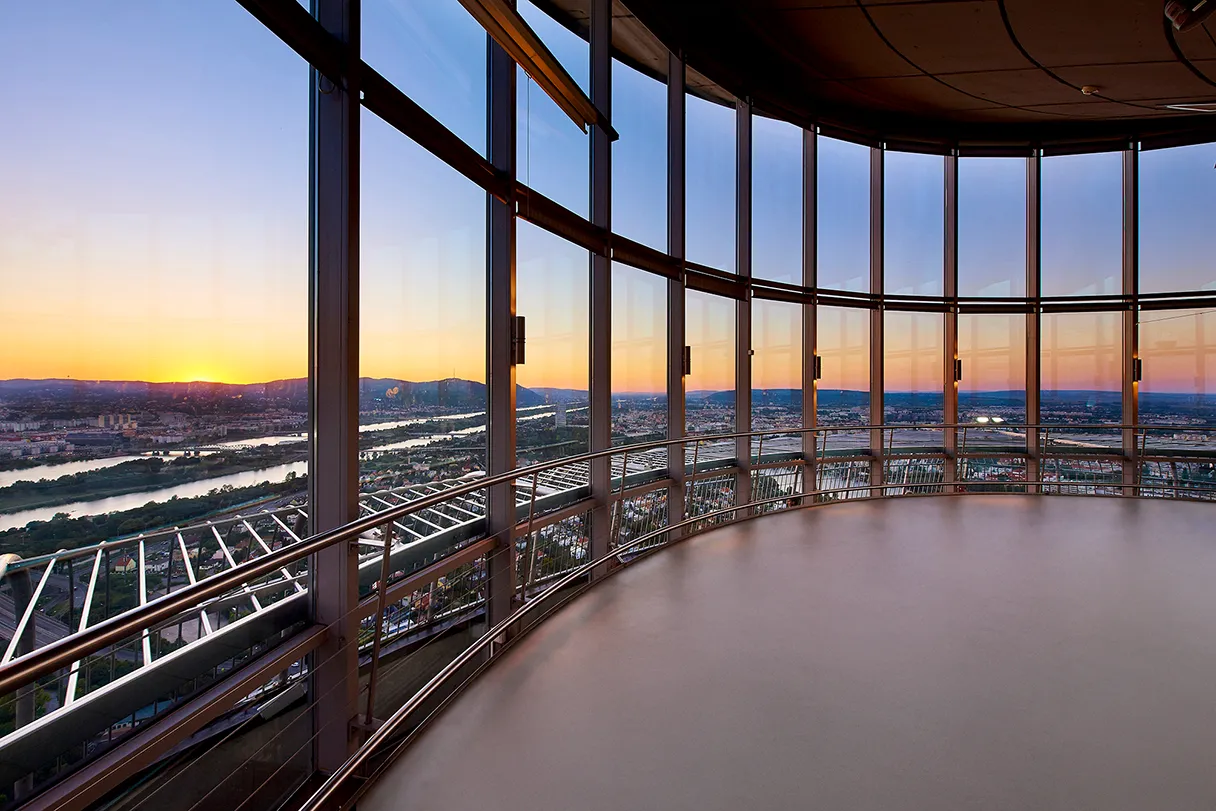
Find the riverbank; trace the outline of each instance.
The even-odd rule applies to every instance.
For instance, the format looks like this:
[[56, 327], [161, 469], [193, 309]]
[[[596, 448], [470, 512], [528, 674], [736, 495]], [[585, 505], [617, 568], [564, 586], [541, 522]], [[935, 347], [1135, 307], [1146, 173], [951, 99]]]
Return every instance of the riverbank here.
[[306, 448], [288, 447], [260, 447], [248, 450], [214, 453], [206, 456], [165, 458], [151, 457], [129, 460], [109, 467], [81, 472], [49, 480], [19, 481], [0, 489], [0, 514], [67, 505], [86, 500], [96, 500], [161, 489], [208, 479], [302, 461], [306, 458]]

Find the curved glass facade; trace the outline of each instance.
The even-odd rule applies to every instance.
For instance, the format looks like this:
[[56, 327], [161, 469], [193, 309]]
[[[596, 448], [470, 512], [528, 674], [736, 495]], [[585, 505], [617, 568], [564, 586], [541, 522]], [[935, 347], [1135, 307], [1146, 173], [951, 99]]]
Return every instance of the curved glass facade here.
[[[1204, 215], [1211, 207], [1210, 185], [1192, 182], [1213, 163], [1213, 145], [1075, 155], [1004, 157], [914, 154], [827, 138], [734, 103], [698, 76], [695, 95], [678, 65], [630, 63], [524, 0], [518, 10], [575, 85], [607, 113], [619, 138], [602, 150], [522, 68], [494, 66], [497, 47], [458, 2], [379, 1], [362, 4], [363, 57], [378, 76], [435, 119], [423, 139], [384, 100], [365, 98], [357, 132], [358, 206], [349, 211], [359, 250], [340, 270], [359, 282], [352, 308], [359, 360], [341, 373], [357, 377], [359, 490], [412, 485], [663, 436], [814, 424], [1135, 423], [1211, 426], [1216, 270]], [[327, 230], [321, 197], [308, 220], [305, 94], [288, 92], [307, 64], [234, 5], [196, 18], [166, 10], [140, 24], [155, 29], [126, 60], [155, 59], [153, 39], [182, 45], [157, 79], [165, 93], [190, 104], [156, 112], [132, 107], [106, 115], [79, 94], [70, 41], [109, 36], [107, 22], [82, 15], [62, 29], [28, 10], [6, 27], [11, 60], [33, 41], [62, 52], [39, 90], [62, 99], [56, 113], [32, 115], [5, 131], [10, 183], [0, 199], [7, 295], [2, 305], [4, 457], [0, 503], [6, 549], [34, 551], [27, 519], [90, 515], [115, 485], [110, 460], [243, 441], [232, 470], [260, 470], [250, 449], [327, 427], [306, 416], [307, 233]], [[248, 60], [264, 103], [240, 96], [241, 144], [216, 118], [190, 124], [210, 92], [196, 80], [208, 41], [229, 43]], [[234, 407], [204, 396], [108, 395], [100, 382], [43, 400], [19, 379], [133, 381], [137, 384], [296, 386], [297, 393]], [[520, 188], [520, 202], [474, 170], [482, 158]], [[67, 115], [101, 119], [94, 137], [72, 138]], [[28, 109], [29, 83], [6, 90], [11, 109]], [[313, 309], [313, 340], [324, 343], [334, 327]], [[653, 251], [618, 251], [611, 232]], [[59, 472], [88, 474], [71, 491]], [[38, 485], [20, 493], [10, 487], [27, 476]], [[516, 358], [513, 319], [523, 317]], [[1122, 446], [1115, 431], [1095, 444]], [[110, 133], [119, 120], [135, 140]]]
[[[32, 3], [14, 9], [0, 35], [0, 65], [50, 67], [0, 91], [5, 109], [24, 111], [0, 131], [0, 274], [0, 552], [26, 556], [177, 527], [266, 505], [299, 513], [287, 534], [324, 530], [463, 481], [608, 448], [693, 436], [692, 449], [647, 449], [616, 464], [572, 463], [560, 485], [599, 499], [627, 479], [651, 486], [610, 518], [584, 507], [518, 553], [531, 572], [607, 549], [607, 532], [645, 527], [645, 514], [684, 500], [685, 475], [714, 471], [705, 503], [734, 509], [763, 461], [819, 468], [819, 481], [907, 483], [978, 453], [965, 472], [981, 478], [998, 465], [1021, 488], [1097, 474], [1132, 485], [1155, 446], [1215, 451], [1206, 429], [1216, 429], [1216, 255], [1208, 223], [1215, 144], [1077, 155], [916, 154], [845, 141], [777, 120], [707, 83], [676, 59], [640, 65], [611, 48], [613, 13], [560, 23], [526, 0], [518, 12], [601, 121], [583, 126], [495, 42], [457, 0], [365, 0], [360, 38], [344, 28], [345, 0], [313, 0], [317, 13], [278, 10], [290, 24], [266, 27], [232, 0], [177, 5], [115, 21], [82, 1], [54, 16]], [[448, 542], [419, 568], [470, 539], [516, 538], [518, 520], [560, 486], [521, 478], [399, 527], [404, 537]], [[363, 49], [355, 88], [330, 80], [339, 51], [298, 32], [292, 12]], [[255, 542], [239, 530], [197, 546], [200, 575], [247, 557]], [[111, 108], [85, 87], [91, 65], [114, 57], [111, 81], [150, 88]], [[468, 600], [501, 563], [487, 553], [462, 561]], [[813, 426], [858, 427], [818, 446], [779, 434]], [[135, 600], [130, 569], [118, 568], [112, 600]], [[757, 443], [705, 436], [752, 430], [774, 433]], [[407, 610], [431, 618], [435, 588]], [[163, 591], [175, 585], [172, 552]]]

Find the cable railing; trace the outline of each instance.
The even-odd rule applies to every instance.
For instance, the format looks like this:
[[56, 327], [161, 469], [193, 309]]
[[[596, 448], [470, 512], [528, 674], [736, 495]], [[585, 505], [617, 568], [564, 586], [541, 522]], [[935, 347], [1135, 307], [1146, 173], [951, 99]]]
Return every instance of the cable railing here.
[[[334, 530], [305, 537], [306, 504], [295, 504], [89, 546], [26, 561], [7, 559], [0, 596], [12, 600], [14, 627], [0, 666], [0, 710], [10, 710], [15, 723], [0, 729], [0, 786], [24, 783], [23, 794], [75, 771], [218, 682], [257, 663], [310, 627], [308, 596], [310, 556], [340, 543], [357, 544], [360, 598], [352, 610], [358, 629], [354, 643], [367, 674], [363, 713], [370, 719], [376, 700], [379, 661], [483, 617], [492, 589], [490, 558], [510, 552], [510, 604], [519, 608], [572, 585], [571, 573], [620, 566], [681, 536], [768, 512], [858, 498], [1001, 492], [1216, 500], [1216, 429], [1173, 425], [1031, 425], [970, 423], [954, 425], [827, 426], [771, 429], [646, 442], [558, 459], [501, 474], [362, 494], [359, 519]], [[503, 485], [515, 490], [515, 526], [492, 535], [487, 530], [487, 493]], [[294, 651], [300, 663], [255, 696], [267, 699], [308, 677], [304, 651]], [[590, 496], [591, 463], [608, 458], [609, 494], [603, 503]], [[607, 540], [593, 559], [594, 511], [607, 509]], [[136, 580], [135, 603], [124, 606], [113, 598], [115, 578]], [[76, 736], [69, 753], [55, 750], [68, 723]], [[63, 589], [66, 570], [67, 605], [49, 598]], [[735, 458], [741, 441], [748, 458]], [[96, 729], [73, 720], [87, 717]]]

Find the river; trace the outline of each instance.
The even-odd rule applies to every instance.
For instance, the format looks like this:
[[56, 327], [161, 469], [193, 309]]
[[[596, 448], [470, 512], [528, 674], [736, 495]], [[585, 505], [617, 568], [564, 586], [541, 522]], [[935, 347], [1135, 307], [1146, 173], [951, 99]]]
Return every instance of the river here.
[[[267, 481], [280, 482], [291, 472], [301, 475], [307, 472], [307, 461], [301, 461], [195, 481], [169, 487], [98, 499], [80, 501], [52, 507], [38, 508], [0, 515], [0, 531], [21, 527], [32, 521], [45, 521], [62, 512], [74, 517], [95, 515], [141, 507], [151, 501], [165, 501], [174, 497], [185, 498], [201, 496], [226, 485], [241, 487], [257, 484]], [[424, 446], [437, 441], [484, 432], [487, 428], [483, 424], [449, 433], [434, 434], [366, 449], [362, 451], [388, 451]], [[62, 475], [107, 467], [142, 457], [128, 456], [53, 465], [42, 469], [63, 468], [75, 465], [93, 465], [64, 471], [57, 475]], [[434, 420], [478, 416], [474, 414], [435, 417], [403, 422], [408, 425]], [[552, 416], [551, 412], [518, 417], [518, 421], [528, 421]], [[266, 444], [264, 440], [239, 440], [235, 442]], [[8, 472], [28, 474], [23, 478], [29, 478], [28, 470]], [[380, 423], [394, 427], [403, 427], [397, 423]], [[567, 413], [585, 409], [571, 408]], [[388, 430], [377, 426], [374, 430]]]

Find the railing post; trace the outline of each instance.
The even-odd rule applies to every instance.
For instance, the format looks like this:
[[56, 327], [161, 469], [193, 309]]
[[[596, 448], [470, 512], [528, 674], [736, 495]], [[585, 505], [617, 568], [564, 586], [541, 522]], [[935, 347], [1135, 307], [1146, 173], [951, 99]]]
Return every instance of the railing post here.
[[382, 641], [390, 565], [393, 526], [390, 520], [382, 531], [383, 544], [380, 575], [377, 591], [377, 603], [373, 641], [373, 646], [370, 663], [364, 724], [370, 729], [373, 722], [375, 693], [377, 685], [378, 670]]
[[533, 472], [531, 479], [531, 489], [525, 551], [527, 562], [527, 569], [519, 590], [519, 600], [521, 604], [527, 602], [527, 589], [532, 583], [534, 575], [534, 566], [536, 554], [536, 533], [534, 526], [536, 496], [538, 484], [538, 472]]
[[[360, 51], [358, 0], [314, 0], [318, 22], [345, 46], [344, 74], [337, 82], [312, 70], [312, 240], [310, 378], [311, 419], [309, 497], [310, 529], [313, 533], [337, 528], [358, 517], [359, 214], [360, 94], [357, 82]], [[315, 621], [330, 627], [328, 641], [314, 654], [311, 678], [315, 768], [330, 773], [344, 762], [353, 749], [352, 722], [358, 717], [358, 685], [357, 624], [351, 612], [358, 600], [357, 547], [343, 542], [318, 553], [310, 563], [312, 611]]]

